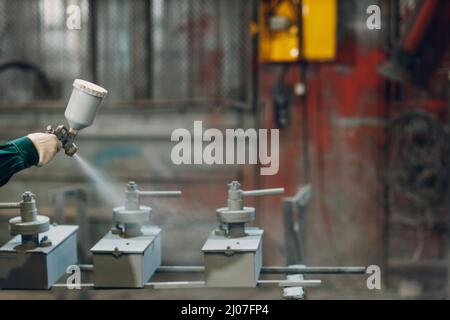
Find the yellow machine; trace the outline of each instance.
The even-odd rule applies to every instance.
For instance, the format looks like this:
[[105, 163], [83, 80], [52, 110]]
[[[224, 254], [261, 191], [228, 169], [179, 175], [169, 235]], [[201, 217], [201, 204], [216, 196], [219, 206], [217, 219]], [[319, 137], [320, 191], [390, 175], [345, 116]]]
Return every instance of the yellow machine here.
[[[260, 14], [258, 31], [260, 32], [260, 57], [262, 62], [293, 62], [297, 61], [301, 58], [309, 61], [327, 61], [335, 58], [336, 50], [336, 32], [337, 0], [302, 0], [302, 20], [302, 36], [299, 37], [299, 0], [263, 0], [260, 6]], [[299, 47], [299, 38], [302, 42]]]

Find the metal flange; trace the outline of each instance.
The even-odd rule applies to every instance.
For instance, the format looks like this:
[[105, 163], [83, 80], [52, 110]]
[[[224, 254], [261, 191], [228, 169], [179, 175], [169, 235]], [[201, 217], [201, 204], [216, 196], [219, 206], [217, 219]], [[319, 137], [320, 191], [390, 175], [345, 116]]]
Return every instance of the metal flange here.
[[49, 230], [50, 220], [47, 216], [37, 215], [35, 221], [26, 222], [22, 220], [22, 217], [15, 217], [9, 220], [10, 235], [21, 235], [30, 236], [45, 232]]
[[143, 223], [147, 222], [150, 218], [150, 213], [151, 215], [152, 208], [145, 206], [139, 206], [139, 209], [128, 209], [124, 206], [120, 206], [113, 209], [113, 218], [115, 222], [120, 223]]
[[[9, 226], [10, 234], [14, 236], [18, 235], [22, 235], [22, 244], [26, 244], [30, 246], [34, 246], [41, 245], [39, 241], [39, 234], [48, 231], [50, 227], [50, 220], [47, 216], [38, 215], [36, 204], [35, 197], [31, 192], [27, 191], [22, 194], [22, 201], [14, 203], [0, 203], [0, 209], [15, 208], [20, 209], [20, 215], [9, 220]], [[48, 245], [52, 241], [44, 241], [42, 245]]]
[[243, 209], [239, 210], [231, 210], [227, 207], [222, 207], [224, 208], [218, 208], [216, 211], [217, 216], [218, 220], [222, 222], [223, 223], [246, 223], [255, 220], [255, 208], [251, 207], [243, 207]]

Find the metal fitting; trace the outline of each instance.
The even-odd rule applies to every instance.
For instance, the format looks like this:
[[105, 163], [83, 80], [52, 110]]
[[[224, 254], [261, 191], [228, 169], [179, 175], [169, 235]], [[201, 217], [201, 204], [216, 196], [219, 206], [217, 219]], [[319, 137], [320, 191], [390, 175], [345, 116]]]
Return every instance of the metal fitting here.
[[177, 197], [181, 195], [181, 191], [140, 191], [137, 184], [133, 181], [129, 181], [127, 185], [125, 193], [125, 202], [124, 206], [117, 207], [113, 209], [114, 221], [116, 225], [116, 230], [122, 237], [133, 237], [141, 235], [141, 225], [149, 221], [152, 208], [147, 206], [141, 206], [140, 201], [141, 197], [147, 196], [158, 197]]
[[22, 201], [13, 203], [0, 203], [0, 209], [8, 209], [15, 208], [20, 210], [20, 215], [9, 220], [9, 228], [11, 236], [21, 235], [22, 239], [22, 245], [29, 247], [34, 247], [42, 245], [46, 246], [51, 245], [51, 242], [47, 239], [41, 243], [39, 240], [39, 234], [48, 231], [50, 227], [50, 221], [48, 217], [39, 215], [36, 206], [35, 195], [28, 191], [22, 194]]
[[284, 192], [284, 188], [278, 188], [254, 190], [245, 191], [241, 189], [241, 184], [237, 181], [233, 181], [228, 184], [229, 189], [228, 190], [227, 207], [219, 208], [216, 211], [217, 218], [219, 223], [219, 228], [214, 232], [218, 235], [222, 235], [233, 238], [234, 237], [241, 237], [246, 235], [245, 230], [245, 223], [255, 220], [255, 208], [251, 207], [244, 207], [244, 197], [249, 196], [259, 196], [280, 194]]

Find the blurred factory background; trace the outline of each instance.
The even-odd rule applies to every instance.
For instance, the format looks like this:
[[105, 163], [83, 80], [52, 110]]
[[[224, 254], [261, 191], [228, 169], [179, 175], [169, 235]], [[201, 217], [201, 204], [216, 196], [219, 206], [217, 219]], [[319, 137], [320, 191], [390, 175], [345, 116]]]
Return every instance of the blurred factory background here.
[[[216, 223], [215, 209], [226, 204], [227, 183], [238, 179], [245, 189], [285, 187], [285, 196], [292, 196], [303, 186], [311, 184], [311, 199], [299, 210], [291, 212], [281, 196], [249, 200], [257, 209], [256, 225], [264, 229], [264, 265], [306, 264], [324, 266], [381, 265], [383, 290], [375, 292], [367, 289], [364, 276], [325, 276], [323, 286], [307, 291], [310, 298], [448, 298], [450, 294], [448, 231], [450, 214], [449, 173], [450, 52], [449, 47], [450, 2], [434, 0], [208, 0], [0, 0], [0, 141], [4, 141], [44, 130], [47, 125], [61, 123], [74, 78], [87, 79], [110, 91], [93, 125], [78, 136], [79, 154], [110, 177], [121, 190], [130, 179], [146, 190], [183, 190], [181, 199], [148, 200], [154, 210], [152, 222], [163, 227], [163, 265], [202, 265], [201, 247]], [[0, 190], [0, 202], [18, 201], [23, 191], [29, 190], [36, 194], [39, 210], [56, 221], [78, 223], [81, 227], [82, 260], [89, 262], [88, 250], [111, 226], [112, 209], [73, 160], [60, 153], [48, 166], [22, 171]], [[276, 176], [260, 176], [258, 166], [175, 166], [170, 159], [170, 136], [174, 128], [192, 129], [194, 120], [203, 120], [204, 127], [224, 128], [280, 128], [280, 170]], [[20, 297], [199, 298], [281, 298], [280, 289], [259, 288], [240, 290], [169, 290], [101, 291], [0, 292], [0, 298]], [[81, 7], [81, 29], [69, 30], [66, 24], [70, 4]], [[381, 29], [369, 29], [367, 7], [377, 5], [381, 10]], [[4, 211], [0, 216], [0, 243], [10, 239], [6, 221], [17, 213]]]

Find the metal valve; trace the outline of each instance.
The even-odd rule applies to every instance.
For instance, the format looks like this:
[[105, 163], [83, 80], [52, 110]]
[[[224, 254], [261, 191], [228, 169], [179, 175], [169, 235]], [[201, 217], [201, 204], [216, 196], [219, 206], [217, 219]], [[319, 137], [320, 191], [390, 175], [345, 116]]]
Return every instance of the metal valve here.
[[120, 235], [127, 237], [133, 237], [141, 235], [141, 225], [149, 220], [152, 209], [151, 207], [139, 205], [141, 197], [179, 197], [183, 193], [180, 191], [140, 191], [137, 184], [133, 181], [130, 181], [127, 185], [125, 196], [125, 205], [113, 209], [113, 217], [116, 224], [116, 228]]
[[59, 125], [55, 128], [54, 129], [51, 125], [48, 125], [45, 132], [49, 133], [54, 134], [61, 142], [66, 154], [67, 155], [72, 157], [77, 151], [77, 147], [74, 142], [76, 136], [78, 132], [78, 131], [72, 128], [68, 129], [63, 125]]
[[220, 226], [216, 231], [216, 235], [224, 235], [228, 237], [240, 237], [245, 236], [245, 223], [252, 222], [255, 218], [255, 208], [251, 207], [244, 207], [244, 197], [251, 196], [260, 196], [280, 194], [284, 192], [284, 188], [277, 188], [253, 190], [244, 191], [240, 188], [241, 184], [237, 181], [232, 181], [229, 185], [227, 204], [227, 207], [219, 208], [216, 211], [217, 216]]
[[36, 206], [35, 195], [28, 191], [23, 193], [22, 197], [22, 201], [9, 203], [0, 203], [0, 209], [8, 209], [15, 208], [20, 209], [20, 215], [9, 220], [9, 224], [10, 234], [14, 236], [21, 235], [22, 239], [22, 245], [27, 247], [46, 246], [51, 245], [51, 242], [45, 237], [39, 241], [39, 234], [48, 231], [50, 226], [50, 222], [48, 217], [40, 215], [38, 215]]

